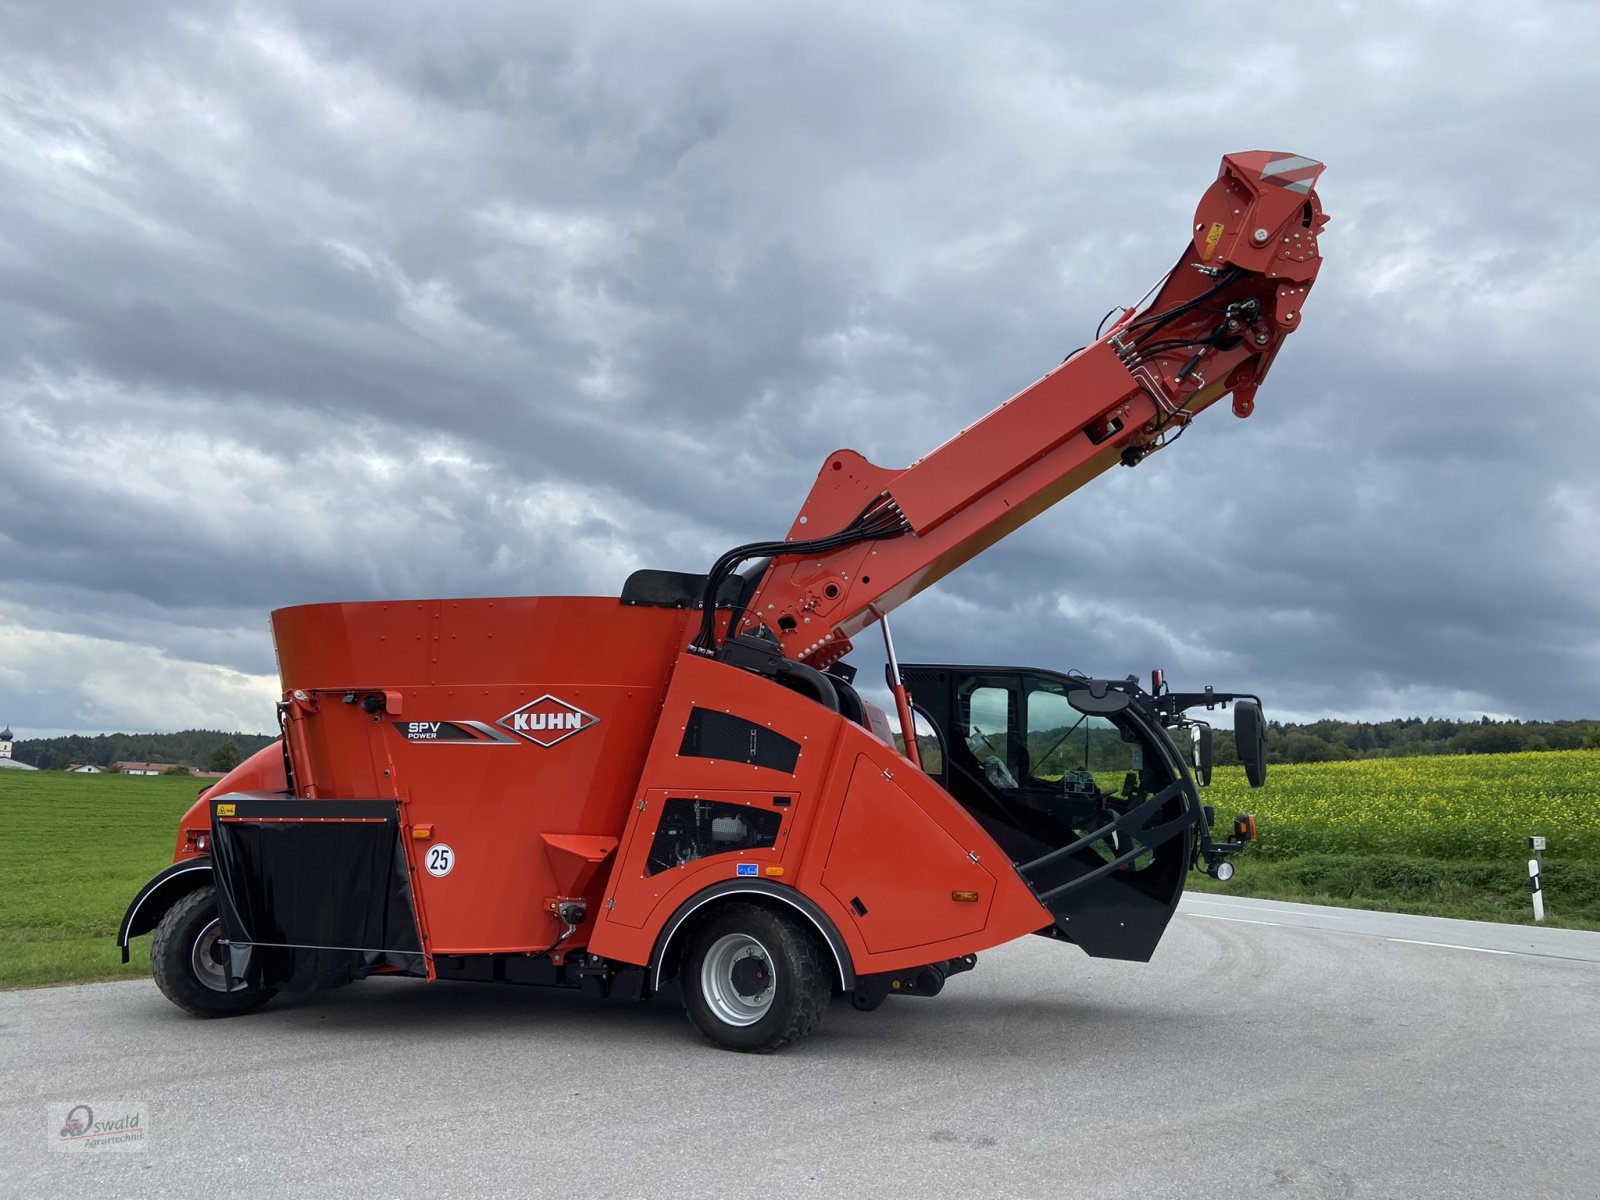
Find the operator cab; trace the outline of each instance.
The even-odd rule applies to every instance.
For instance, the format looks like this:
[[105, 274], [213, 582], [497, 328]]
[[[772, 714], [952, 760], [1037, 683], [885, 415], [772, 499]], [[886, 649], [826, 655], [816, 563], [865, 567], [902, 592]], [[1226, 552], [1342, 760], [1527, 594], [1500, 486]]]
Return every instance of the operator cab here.
[[1178, 902], [1204, 826], [1200, 798], [1181, 754], [1137, 685], [1065, 676], [1033, 668], [903, 664], [900, 671], [914, 698], [913, 713], [922, 765], [991, 835], [1056, 920], [1039, 933], [1076, 943], [1092, 956], [1147, 961]]

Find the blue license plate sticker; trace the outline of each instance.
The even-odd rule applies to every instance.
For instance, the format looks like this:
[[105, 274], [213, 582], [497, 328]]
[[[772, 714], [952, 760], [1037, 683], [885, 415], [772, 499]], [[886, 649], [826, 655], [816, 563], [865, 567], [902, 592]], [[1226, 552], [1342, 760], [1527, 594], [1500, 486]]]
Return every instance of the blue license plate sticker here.
[[754, 863], [739, 862], [736, 866], [736, 873], [738, 877], [758, 876], [758, 864]]

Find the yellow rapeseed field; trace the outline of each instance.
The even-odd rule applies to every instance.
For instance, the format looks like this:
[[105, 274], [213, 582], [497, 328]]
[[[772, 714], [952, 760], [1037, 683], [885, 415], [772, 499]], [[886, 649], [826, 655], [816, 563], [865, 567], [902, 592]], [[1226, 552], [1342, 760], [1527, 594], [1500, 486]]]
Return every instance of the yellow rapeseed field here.
[[1261, 854], [1272, 859], [1311, 853], [1397, 854], [1440, 859], [1496, 860], [1525, 853], [1525, 839], [1534, 833], [1548, 838], [1547, 860], [1600, 862], [1600, 749], [1491, 755], [1436, 756], [1271, 766], [1264, 789], [1250, 790], [1240, 769], [1218, 769], [1208, 798], [1225, 829], [1237, 811], [1253, 811], [1257, 816]]

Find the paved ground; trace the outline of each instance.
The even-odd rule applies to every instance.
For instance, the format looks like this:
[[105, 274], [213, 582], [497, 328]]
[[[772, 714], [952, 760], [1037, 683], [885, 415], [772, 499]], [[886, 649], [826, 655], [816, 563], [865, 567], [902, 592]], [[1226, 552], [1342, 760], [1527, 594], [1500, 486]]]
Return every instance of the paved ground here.
[[[1428, 920], [1205, 896], [1189, 899], [1151, 965], [1102, 963], [1034, 938], [993, 952], [934, 1001], [894, 999], [873, 1015], [838, 1004], [812, 1038], [771, 1059], [724, 1054], [701, 1043], [675, 1004], [599, 1005], [560, 992], [374, 980], [324, 996], [278, 1000], [254, 1017], [209, 1023], [187, 1019], [144, 982], [0, 994], [0, 1196], [702, 1196], [1267, 1197], [1594, 1197], [1600, 1194], [1600, 935]], [[149, 1113], [149, 1151], [112, 1158], [46, 1153], [46, 1106], [85, 1098], [141, 1100]]]

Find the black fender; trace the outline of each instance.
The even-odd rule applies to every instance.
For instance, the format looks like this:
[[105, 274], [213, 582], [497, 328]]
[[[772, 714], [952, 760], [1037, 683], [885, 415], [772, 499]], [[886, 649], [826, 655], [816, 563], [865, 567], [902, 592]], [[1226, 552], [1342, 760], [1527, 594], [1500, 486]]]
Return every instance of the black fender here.
[[856, 986], [856, 975], [848, 948], [834, 923], [816, 903], [793, 888], [778, 885], [755, 879], [733, 879], [717, 883], [695, 894], [682, 904], [664, 926], [656, 941], [649, 964], [650, 991], [659, 990], [676, 937], [688, 920], [709, 904], [733, 896], [746, 895], [777, 903], [801, 915], [816, 931], [830, 951], [834, 960], [840, 987], [847, 993]]
[[213, 875], [211, 860], [209, 855], [194, 857], [171, 865], [152, 878], [137, 894], [124, 915], [118, 934], [124, 964], [129, 961], [129, 943], [132, 938], [152, 931], [166, 913], [181, 897], [212, 882]]

